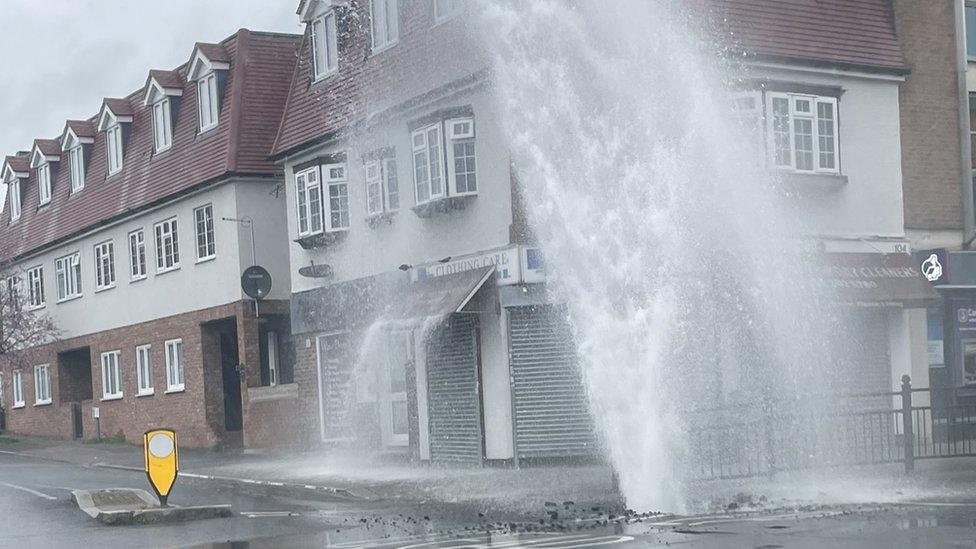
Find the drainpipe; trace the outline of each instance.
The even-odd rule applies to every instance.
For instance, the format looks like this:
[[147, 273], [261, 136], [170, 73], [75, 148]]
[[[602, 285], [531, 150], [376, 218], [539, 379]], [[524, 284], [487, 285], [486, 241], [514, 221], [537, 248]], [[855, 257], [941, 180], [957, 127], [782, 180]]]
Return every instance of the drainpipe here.
[[957, 61], [957, 86], [959, 98], [959, 107], [958, 111], [960, 144], [961, 153], [960, 158], [960, 172], [962, 179], [963, 220], [964, 222], [963, 249], [969, 249], [976, 237], [976, 219], [974, 199], [971, 141], [969, 107], [969, 95], [967, 83], [968, 56], [966, 49], [965, 24], [965, 0], [952, 0], [954, 7], [954, 15]]

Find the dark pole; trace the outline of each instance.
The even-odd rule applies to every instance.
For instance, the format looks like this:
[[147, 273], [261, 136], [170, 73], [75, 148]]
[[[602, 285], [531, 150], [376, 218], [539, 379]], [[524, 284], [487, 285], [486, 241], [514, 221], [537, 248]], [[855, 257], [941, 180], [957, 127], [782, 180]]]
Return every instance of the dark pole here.
[[903, 435], [905, 473], [912, 473], [914, 470], [914, 435], [913, 430], [911, 378], [907, 374], [902, 376], [902, 387], [901, 391], [902, 403]]

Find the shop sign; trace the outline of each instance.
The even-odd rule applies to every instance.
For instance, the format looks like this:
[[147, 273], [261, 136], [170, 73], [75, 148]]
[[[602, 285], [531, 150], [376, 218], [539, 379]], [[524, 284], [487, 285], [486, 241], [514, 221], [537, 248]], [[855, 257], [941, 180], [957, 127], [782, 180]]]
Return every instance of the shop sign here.
[[513, 247], [507, 248], [459, 258], [453, 258], [446, 262], [429, 265], [412, 269], [412, 281], [416, 281], [444, 276], [490, 266], [496, 266], [495, 285], [510, 285], [520, 283], [519, 272], [520, 268], [519, 247]]
[[921, 273], [928, 281], [934, 285], [948, 284], [949, 268], [949, 258], [948, 251], [943, 248], [919, 251], [914, 254]]
[[546, 272], [544, 260], [541, 249], [532, 247], [522, 247], [521, 252], [523, 283], [538, 283], [545, 282], [546, 276]]

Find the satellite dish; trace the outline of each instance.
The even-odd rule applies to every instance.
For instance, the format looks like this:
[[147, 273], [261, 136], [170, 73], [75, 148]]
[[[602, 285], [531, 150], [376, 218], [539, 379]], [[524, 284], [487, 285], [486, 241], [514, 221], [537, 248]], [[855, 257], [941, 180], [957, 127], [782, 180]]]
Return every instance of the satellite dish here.
[[298, 272], [302, 276], [310, 278], [331, 278], [333, 275], [333, 270], [329, 264], [313, 264], [299, 268]]
[[260, 300], [267, 296], [272, 287], [272, 279], [270, 273], [264, 268], [258, 265], [254, 265], [247, 268], [243, 273], [241, 279], [241, 286], [244, 293], [248, 296], [256, 300]]

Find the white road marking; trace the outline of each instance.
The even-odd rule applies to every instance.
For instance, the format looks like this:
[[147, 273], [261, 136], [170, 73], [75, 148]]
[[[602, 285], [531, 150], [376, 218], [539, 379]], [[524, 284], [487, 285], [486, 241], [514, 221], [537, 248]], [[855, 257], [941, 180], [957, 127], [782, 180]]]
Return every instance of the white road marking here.
[[56, 500], [59, 498], [52, 496], [48, 495], [32, 489], [25, 487], [4, 482], [0, 482], [0, 486], [1, 485], [18, 490], [49, 500]]
[[240, 514], [248, 518], [263, 518], [286, 517], [292, 517], [301, 516], [300, 513], [288, 511], [253, 511], [249, 512], [240, 512]]

